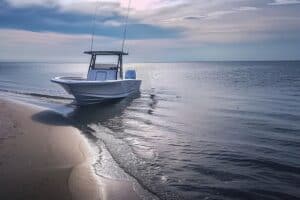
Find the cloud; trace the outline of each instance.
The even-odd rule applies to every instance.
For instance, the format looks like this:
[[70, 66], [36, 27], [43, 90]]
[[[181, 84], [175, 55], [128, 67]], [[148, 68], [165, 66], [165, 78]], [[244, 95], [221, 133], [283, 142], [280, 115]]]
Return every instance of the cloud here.
[[[129, 51], [129, 56], [125, 58], [125, 62], [140, 62], [155, 61], [157, 62], [193, 60], [233, 60], [270, 59], [294, 59], [299, 58], [300, 40], [297, 42], [292, 41], [288, 42], [283, 42], [273, 41], [269, 43], [252, 41], [251, 43], [241, 43], [233, 45], [230, 43], [225, 44], [219, 43], [215, 43], [210, 44], [189, 38], [173, 38], [168, 39], [152, 39], [144, 40], [140, 39], [130, 40], [126, 42], [126, 51]], [[62, 61], [81, 62], [88, 63], [90, 58], [81, 52], [89, 49], [91, 40], [90, 35], [76, 35], [46, 32], [35, 32], [18, 30], [4, 29], [0, 29], [0, 59], [16, 61], [53, 61], [58, 62]], [[121, 40], [114, 38], [97, 36], [95, 39], [95, 49], [102, 50], [119, 50], [121, 47]], [[202, 38], [206, 41], [212, 38]]]
[[[81, 53], [90, 48], [91, 36], [89, 35], [77, 35], [65, 34], [49, 32], [35, 32], [22, 30], [4, 29], [0, 29], [0, 37], [1, 49], [0, 58], [4, 59], [3, 58], [11, 60], [19, 59], [24, 60], [24, 59], [35, 60], [51, 60], [55, 61], [64, 60], [73, 61], [75, 56], [75, 61], [81, 60], [85, 60], [87, 58]], [[103, 50], [104, 46], [100, 46], [105, 43], [105, 47], [111, 49], [120, 49], [120, 41], [114, 38], [97, 36], [95, 39], [95, 48]]]
[[98, 1], [94, 0], [84, 0], [86, 1], [80, 0], [25, 0], [27, 1], [21, 0], [5, 0], [6, 2], [15, 7], [22, 7], [39, 6], [47, 7], [60, 6], [67, 6], [72, 4], [83, 3], [95, 3]]
[[[136, 54], [143, 56], [138, 52], [143, 52], [153, 59], [169, 52], [179, 56], [178, 51], [182, 53], [190, 48], [196, 56], [195, 52], [199, 52], [203, 45], [219, 46], [238, 45], [242, 46], [249, 43], [270, 44], [283, 41], [299, 41], [300, 35], [300, 15], [299, 11], [300, 5], [300, 0], [215, 0], [211, 1], [201, 0], [132, 0], [128, 28], [128, 39], [127, 43]], [[36, 42], [32, 41], [36, 48], [44, 45], [43, 36], [49, 37], [54, 40], [57, 45], [62, 44], [62, 48], [68, 49], [74, 53], [71, 48], [78, 49], [89, 43], [88, 36], [91, 32], [95, 9], [98, 4], [97, 14], [96, 32], [97, 38], [106, 38], [106, 40], [99, 40], [99, 44], [112, 48], [108, 42], [117, 43], [122, 39], [124, 17], [127, 9], [128, 0], [100, 0], [99, 4], [94, 0], [17, 0], [0, 0], [0, 30], [24, 31], [35, 38]], [[21, 36], [17, 34], [11, 34], [19, 40]], [[57, 47], [49, 45], [53, 50]]]
[[[74, 10], [63, 10], [57, 7], [45, 7], [41, 6], [25, 7], [14, 7], [9, 4], [6, 5], [0, 4], [0, 9], [2, 10], [0, 13], [0, 28], [25, 30], [39, 32], [53, 32], [69, 34], [90, 34], [92, 29], [94, 16], [90, 13], [89, 14], [74, 12]], [[140, 39], [159, 38], [176, 37], [180, 34], [180, 30], [175, 28], [170, 28], [158, 26], [154, 24], [148, 24], [143, 22], [138, 19], [130, 19], [128, 26], [128, 39]], [[115, 11], [110, 11], [104, 12], [97, 10], [102, 14], [96, 16], [96, 25], [95, 34], [102, 36], [106, 36], [118, 38], [123, 38], [123, 28], [124, 16]], [[106, 8], [115, 4], [108, 3]]]
[[300, 4], [300, 1], [298, 0], [274, 0], [274, 2], [268, 4], [271, 5], [285, 5], [296, 4]]
[[165, 27], [178, 27], [184, 29], [183, 37], [196, 41], [207, 43], [231, 43], [246, 42], [279, 40], [283, 38], [289, 38], [294, 39], [298, 32], [300, 36], [300, 20], [296, 20], [300, 18], [299, 7], [277, 7], [269, 5], [269, 0], [226, 0], [204, 1], [189, 0], [183, 5], [159, 9], [140, 17], [146, 23], [159, 25]]
[[240, 7], [235, 10], [242, 11], [255, 11], [259, 9], [260, 8], [248, 6], [243, 6], [245, 7]]
[[[43, 60], [52, 61], [71, 61], [76, 62], [81, 61], [88, 62], [89, 57], [88, 57], [81, 52], [89, 50], [91, 41], [91, 35], [76, 35], [47, 32], [36, 32], [20, 30], [6, 29], [0, 29], [0, 42], [1, 44], [0, 59], [13, 60], [30, 60], [39, 61]], [[130, 40], [126, 42], [125, 50], [129, 51], [130, 55], [127, 59], [135, 62], [148, 60], [158, 60], [171, 59], [175, 55], [180, 54], [182, 48], [194, 48], [199, 45], [184, 39], [170, 39], [151, 39], [147, 40], [139, 39]], [[120, 50], [122, 41], [117, 38], [96, 36], [94, 42], [94, 49], [101, 50]], [[165, 53], [167, 50], [169, 53]]]
[[[94, 9], [96, 5], [103, 10], [107, 7], [111, 9], [123, 9], [127, 10], [128, 5], [130, 0], [25, 0], [27, 1], [21, 0], [5, 0], [6, 2], [15, 7], [28, 7], [32, 6], [55, 7], [59, 7], [64, 10], [75, 10], [79, 12], [83, 12], [85, 13], [90, 12]], [[131, 9], [135, 11], [145, 11], [151, 9], [155, 9], [177, 5], [180, 5], [186, 1], [184, 0], [131, 0]]]

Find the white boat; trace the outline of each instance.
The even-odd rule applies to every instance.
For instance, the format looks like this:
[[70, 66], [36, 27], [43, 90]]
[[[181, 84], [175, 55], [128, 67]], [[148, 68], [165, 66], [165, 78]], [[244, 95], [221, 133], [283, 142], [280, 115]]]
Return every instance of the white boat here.
[[[129, 54], [122, 51], [89, 51], [84, 53], [91, 55], [91, 59], [87, 76], [86, 78], [76, 77], [55, 77], [50, 81], [57, 83], [63, 87], [67, 92], [75, 97], [76, 104], [81, 105], [85, 105], [99, 103], [110, 100], [120, 99], [139, 92], [141, 83], [141, 80], [136, 80], [136, 74], [135, 70], [127, 70], [125, 74], [125, 78], [123, 78], [123, 55], [127, 55]], [[117, 64], [102, 64], [98, 62], [97, 57], [99, 58], [99, 56], [118, 56]]]

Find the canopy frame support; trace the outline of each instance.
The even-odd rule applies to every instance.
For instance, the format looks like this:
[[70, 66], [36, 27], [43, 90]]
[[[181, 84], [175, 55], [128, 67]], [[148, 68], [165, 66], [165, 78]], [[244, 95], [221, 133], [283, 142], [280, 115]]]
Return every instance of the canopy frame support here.
[[91, 58], [89, 67], [89, 71], [95, 68], [96, 60], [97, 55], [108, 56], [113, 55], [118, 56], [117, 71], [119, 74], [120, 79], [123, 79], [123, 55], [127, 55], [129, 54], [122, 51], [86, 51], [85, 54], [87, 54], [91, 55]]

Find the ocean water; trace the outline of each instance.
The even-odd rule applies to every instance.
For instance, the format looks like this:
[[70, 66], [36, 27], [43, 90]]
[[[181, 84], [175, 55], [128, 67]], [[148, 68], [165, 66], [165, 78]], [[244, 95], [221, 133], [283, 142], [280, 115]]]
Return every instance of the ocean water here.
[[[57, 85], [48, 81], [54, 76], [85, 76], [87, 69], [87, 63], [0, 63], [0, 95], [40, 105], [56, 111], [66, 117], [88, 137], [91, 144], [99, 154], [97, 163], [93, 166], [98, 175], [118, 180], [128, 180], [134, 182], [136, 191], [145, 199], [300, 199], [300, 62], [203, 62], [181, 63], [142, 63], [128, 64], [125, 68], [136, 68], [138, 78], [143, 80], [140, 94], [117, 102], [78, 108], [72, 104], [72, 97]], [[46, 118], [44, 122], [53, 123]]]

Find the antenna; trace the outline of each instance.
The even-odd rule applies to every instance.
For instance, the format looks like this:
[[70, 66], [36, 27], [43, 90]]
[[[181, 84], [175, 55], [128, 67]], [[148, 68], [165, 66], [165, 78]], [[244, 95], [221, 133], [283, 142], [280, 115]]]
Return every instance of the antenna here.
[[97, 13], [100, 2], [100, 0], [97, 0], [96, 3], [94, 16], [93, 20], [93, 24], [91, 38], [91, 51], [93, 51], [93, 45], [94, 41], [95, 29], [96, 21]]
[[124, 51], [126, 36], [127, 38], [127, 29], [129, 16], [131, 5], [131, 0], [129, 0], [128, 5], [127, 11], [127, 15], [124, 22], [124, 30], [123, 35], [122, 48], [122, 52]]

